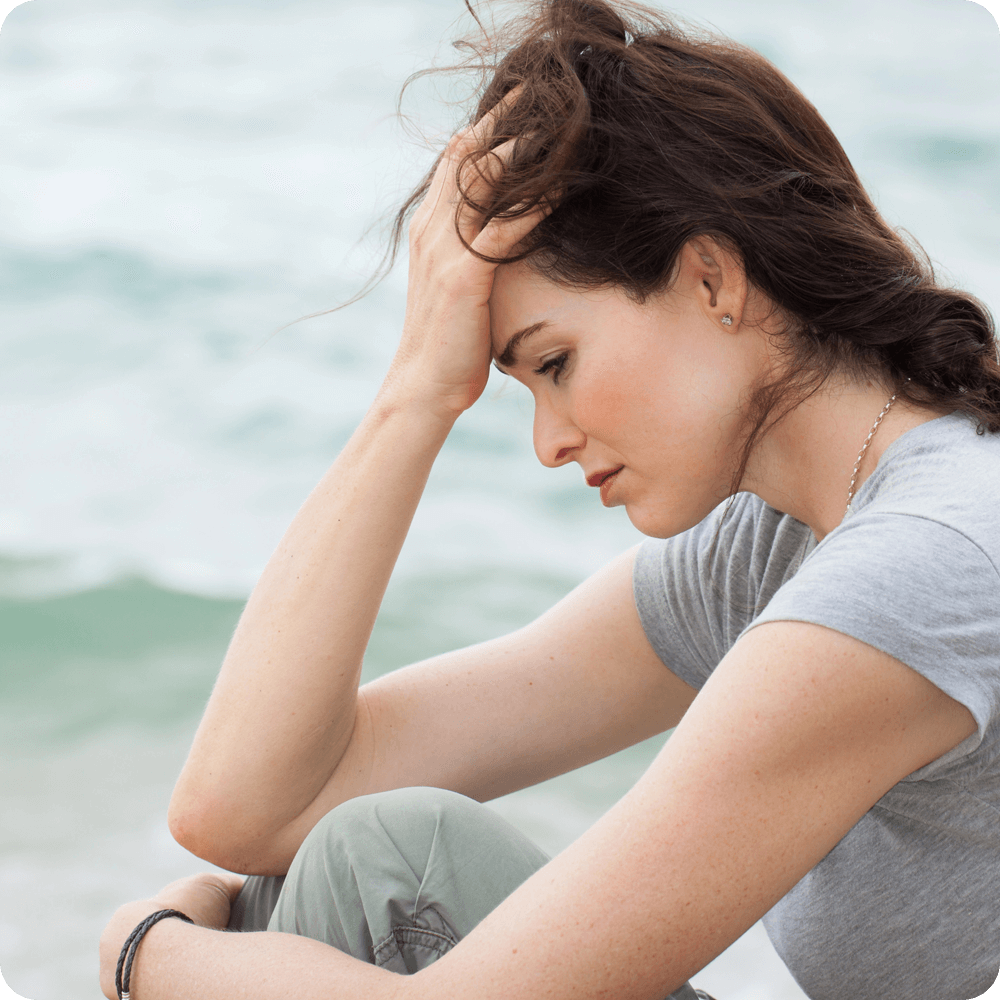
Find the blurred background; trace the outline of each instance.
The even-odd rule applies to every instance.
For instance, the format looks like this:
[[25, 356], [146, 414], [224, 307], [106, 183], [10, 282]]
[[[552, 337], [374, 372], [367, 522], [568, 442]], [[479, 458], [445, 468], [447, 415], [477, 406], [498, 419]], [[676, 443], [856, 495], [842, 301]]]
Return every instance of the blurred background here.
[[[377, 221], [394, 207], [435, 155], [394, 119], [395, 98], [408, 73], [448, 57], [459, 0], [35, 0], [14, 10], [0, 34], [0, 906], [0, 968], [11, 989], [32, 1000], [98, 1000], [95, 947], [113, 908], [205, 866], [173, 843], [166, 826], [166, 804], [242, 603], [294, 511], [362, 417], [392, 353], [404, 306], [405, 262], [366, 300], [342, 312], [274, 331], [302, 315], [332, 307], [357, 291], [377, 262], [385, 237]], [[920, 239], [947, 278], [1000, 306], [1000, 34], [988, 11], [966, 0], [697, 0], [683, 0], [671, 9], [758, 48], [796, 81], [830, 121], [887, 217]], [[365, 667], [368, 678], [431, 653], [504, 633], [531, 619], [637, 537], [621, 510], [606, 512], [575, 467], [546, 471], [532, 457], [530, 397], [495, 373], [485, 398], [461, 421], [439, 460], [386, 600]], [[637, 780], [662, 738], [493, 805], [554, 853], [577, 836]], [[723, 1000], [791, 1000], [802, 997], [758, 926], [695, 980]], [[449, 87], [421, 83], [404, 105], [431, 144], [447, 135], [457, 113], [441, 102]]]

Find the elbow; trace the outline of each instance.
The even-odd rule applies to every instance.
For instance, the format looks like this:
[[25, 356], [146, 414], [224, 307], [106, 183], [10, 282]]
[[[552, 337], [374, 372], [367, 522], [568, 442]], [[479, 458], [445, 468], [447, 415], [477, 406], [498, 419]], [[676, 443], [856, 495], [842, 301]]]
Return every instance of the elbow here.
[[178, 794], [176, 789], [168, 808], [168, 827], [173, 838], [181, 846], [194, 855], [216, 866], [229, 869], [233, 844], [228, 844], [211, 821], [212, 809], [186, 799]]
[[240, 846], [232, 835], [233, 824], [227, 821], [226, 811], [220, 804], [211, 802], [207, 797], [184, 795], [178, 787], [174, 792], [169, 805], [167, 819], [170, 832], [175, 841], [193, 855], [218, 867], [233, 871], [240, 871]]
[[239, 834], [242, 825], [230, 808], [206, 798], [190, 798], [175, 791], [168, 809], [168, 827], [175, 841], [193, 855], [222, 869], [244, 875], [284, 875], [287, 871], [287, 864], [282, 857], [276, 857], [271, 838]]

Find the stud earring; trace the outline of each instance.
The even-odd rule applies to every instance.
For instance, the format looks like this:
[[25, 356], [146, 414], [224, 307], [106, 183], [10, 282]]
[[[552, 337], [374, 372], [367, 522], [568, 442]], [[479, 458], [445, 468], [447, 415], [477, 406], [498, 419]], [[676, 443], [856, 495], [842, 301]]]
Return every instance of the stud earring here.
[[725, 327], [731, 327], [733, 323], [733, 317], [729, 314], [727, 314], [722, 317], [721, 322]]

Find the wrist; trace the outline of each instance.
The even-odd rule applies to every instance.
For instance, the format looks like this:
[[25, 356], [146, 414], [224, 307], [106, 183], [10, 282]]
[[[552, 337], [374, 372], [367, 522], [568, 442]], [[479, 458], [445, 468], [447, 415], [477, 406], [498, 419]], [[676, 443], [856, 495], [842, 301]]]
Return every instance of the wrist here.
[[457, 419], [471, 404], [466, 394], [438, 391], [436, 387], [415, 377], [406, 378], [390, 372], [380, 389], [371, 407], [371, 416], [381, 424], [398, 417], [432, 431], [438, 431], [447, 436]]
[[102, 941], [106, 936], [110, 945], [115, 946], [117, 955], [130, 933], [140, 922], [153, 913], [165, 907], [157, 900], [152, 898], [128, 903], [118, 908], [106, 928], [102, 937]]
[[105, 996], [112, 1000], [117, 1000], [117, 993], [115, 983], [115, 973], [118, 961], [126, 941], [134, 929], [146, 918], [164, 907], [157, 901], [152, 899], [146, 899], [128, 903], [118, 908], [105, 928], [99, 940], [100, 962], [100, 984]]
[[483, 392], [489, 377], [489, 364], [484, 366], [480, 375], [472, 378], [467, 374], [449, 373], [418, 359], [406, 357], [401, 351], [393, 361], [376, 398], [376, 402], [385, 402], [397, 407], [434, 416], [450, 425], [466, 410], [472, 406]]

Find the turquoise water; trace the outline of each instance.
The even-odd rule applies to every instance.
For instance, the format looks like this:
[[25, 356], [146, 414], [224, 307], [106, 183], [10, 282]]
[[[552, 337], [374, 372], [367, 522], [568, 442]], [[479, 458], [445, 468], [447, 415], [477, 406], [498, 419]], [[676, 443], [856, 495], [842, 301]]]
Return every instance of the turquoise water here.
[[[35, 0], [14, 11], [0, 34], [0, 636], [0, 967], [9, 986], [30, 1000], [96, 1000], [96, 939], [113, 907], [201, 866], [172, 842], [165, 826], [166, 803], [241, 604], [293, 512], [362, 416], [392, 351], [403, 308], [405, 265], [357, 307], [273, 333], [291, 320], [336, 304], [357, 289], [378, 255], [378, 229], [361, 237], [418, 173], [430, 154], [392, 119], [395, 95], [407, 73], [448, 52], [441, 44], [461, 4], [220, 0]], [[826, 114], [890, 220], [917, 236], [948, 275], [997, 307], [1000, 291], [1000, 34], [986, 10], [966, 0], [707, 1], [675, 8], [754, 45], [779, 64]], [[499, 378], [454, 432], [434, 472], [368, 652], [368, 677], [435, 652], [503, 633], [529, 620], [638, 537], [620, 511], [605, 512], [574, 469], [543, 470], [530, 452], [530, 401]], [[496, 805], [553, 851], [578, 835], [641, 774], [662, 738]], [[698, 980], [724, 1000], [801, 998], [755, 929]], [[410, 109], [432, 138], [451, 125], [430, 89], [416, 91]]]

